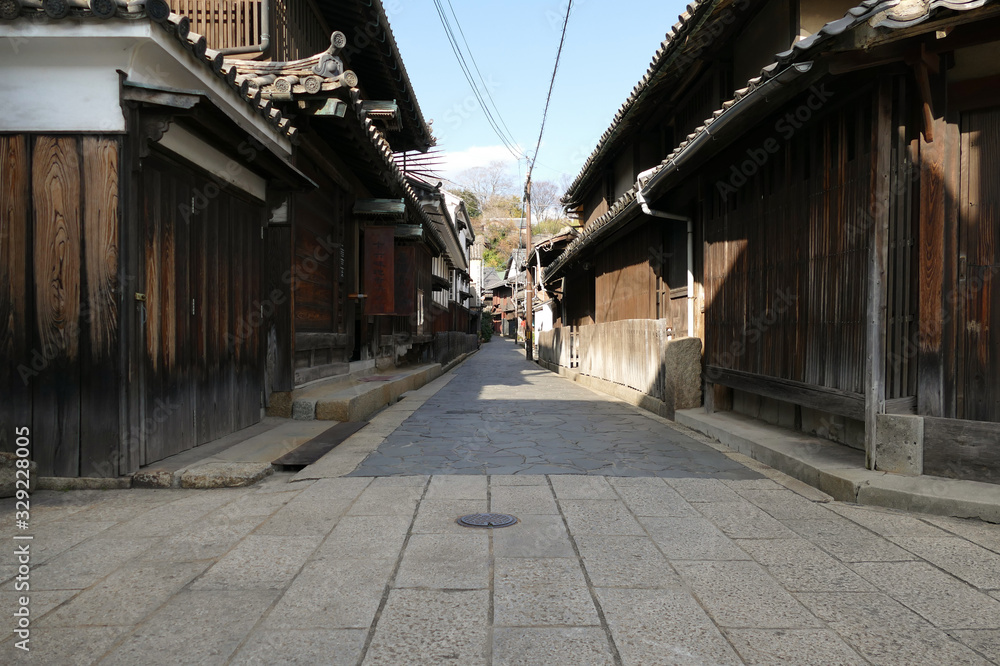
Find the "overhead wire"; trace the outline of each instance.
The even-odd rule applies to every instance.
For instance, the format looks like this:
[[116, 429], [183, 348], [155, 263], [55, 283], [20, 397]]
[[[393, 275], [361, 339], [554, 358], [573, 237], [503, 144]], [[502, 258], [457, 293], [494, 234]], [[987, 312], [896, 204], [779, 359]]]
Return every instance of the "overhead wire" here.
[[450, 45], [462, 71], [479, 105], [482, 109], [491, 127], [505, 147], [515, 159], [520, 159], [522, 154], [512, 137], [505, 135], [490, 109], [477, 85], [452, 28], [440, 0], [434, 0], [435, 7]]
[[572, 7], [572, 0], [568, 0], [568, 2], [555, 62], [543, 114], [538, 140], [534, 151], [528, 165], [528, 170], [525, 185], [525, 190], [530, 191], [531, 178], [535, 161], [541, 144], [546, 122], [557, 72], [558, 70], [567, 30], [568, 22]]
[[452, 4], [451, 0], [447, 0], [450, 9], [469, 56], [477, 73], [485, 91], [494, 109], [497, 113], [497, 117], [500, 121], [507, 133], [508, 137], [513, 138], [513, 133], [505, 123], [493, 98], [489, 86], [482, 75], [470, 46], [467, 40], [463, 29]]

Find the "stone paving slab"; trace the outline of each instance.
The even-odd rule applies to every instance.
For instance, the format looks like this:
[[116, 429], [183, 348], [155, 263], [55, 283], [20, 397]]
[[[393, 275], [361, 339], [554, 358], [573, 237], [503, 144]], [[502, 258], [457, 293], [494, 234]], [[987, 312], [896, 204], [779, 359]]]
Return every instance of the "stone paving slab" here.
[[[251, 488], [209, 490], [155, 489], [33, 493], [32, 654], [15, 649], [12, 622], [0, 622], [0, 663], [221, 664], [567, 664], [984, 664], [997, 662], [1000, 642], [1000, 525], [865, 508], [836, 502], [752, 461], [674, 430], [670, 424], [596, 395], [556, 390], [524, 363], [517, 372], [490, 377], [491, 367], [470, 362], [376, 417], [370, 427], [382, 438], [344, 442], [347, 451], [299, 474], [277, 473]], [[455, 429], [437, 462], [386, 476], [348, 475], [396, 429], [418, 438], [434, 437], [442, 422]], [[517, 514], [519, 523], [497, 531], [458, 527], [456, 516], [487, 509]], [[0, 606], [8, 620], [17, 600], [13, 585], [18, 566], [9, 554], [0, 557]], [[0, 536], [12, 543], [14, 506], [0, 503]], [[546, 399], [559, 409], [533, 412], [513, 395], [521, 390], [528, 400]], [[691, 467], [703, 444], [716, 462], [711, 472]], [[607, 473], [564, 473], [586, 461], [607, 464]], [[454, 452], [471, 444], [479, 447], [467, 461]], [[489, 475], [491, 455], [506, 474]], [[442, 393], [457, 381], [461, 398]], [[547, 455], [521, 450], [526, 440]], [[552, 469], [550, 476], [525, 474], [531, 469]], [[571, 436], [555, 435], [561, 422]]]
[[984, 658], [917, 615], [887, 595], [875, 593], [831, 593], [827, 594], [798, 594], [797, 599], [871, 663], [893, 666], [908, 666], [914, 664], [954, 664], [983, 666], [989, 662]]
[[[1000, 633], [1000, 588], [996, 588], [991, 550], [956, 535], [961, 529], [985, 544], [994, 544], [1000, 527], [887, 512], [806, 500], [791, 491], [743, 481], [670, 485], [671, 479], [637, 477], [600, 482], [588, 476], [530, 477], [437, 477], [348, 478], [289, 483], [291, 474], [281, 474], [260, 488], [236, 491], [159, 491], [137, 503], [134, 516], [114, 508], [133, 491], [106, 491], [43, 523], [48, 535], [72, 526], [78, 514], [119, 519], [85, 521], [97, 529], [33, 571], [33, 637], [41, 663], [271, 663], [279, 657], [291, 663], [649, 664], [654, 663], [985, 664], [996, 658]], [[544, 507], [553, 513], [523, 513], [517, 526], [491, 532], [455, 526], [453, 513], [484, 510], [489, 500]], [[754, 493], [770, 493], [784, 503], [774, 520], [789, 529], [728, 536], [718, 525], [759, 513], [764, 500]], [[341, 515], [329, 532], [290, 518], [300, 510], [303, 516]], [[0, 661], [27, 664], [13, 648], [9, 627], [0, 632]], [[640, 534], [601, 534], [609, 515], [641, 528]], [[857, 551], [836, 540], [858, 533], [876, 559], [856, 561]], [[614, 507], [595, 523], [574, 522], [573, 514], [592, 506]], [[41, 490], [35, 500], [40, 508], [58, 508], [61, 495]], [[381, 515], [347, 515], [359, 502], [382, 505]], [[261, 529], [285, 518], [299, 527], [279, 536]], [[146, 525], [143, 538], [129, 538], [124, 526], [146, 521], [171, 526]], [[907, 559], [885, 559], [884, 541]], [[882, 538], [874, 529], [890, 535], [908, 530], [923, 536]], [[13, 594], [7, 581], [0, 599], [9, 606]], [[647, 515], [653, 506], [684, 515]], [[560, 497], [606, 497], [609, 488], [616, 499], [564, 499]], [[190, 520], [175, 522], [170, 507]]]
[[610, 650], [605, 632], [599, 628], [573, 627], [564, 628], [532, 627], [507, 628], [500, 627], [493, 631], [493, 663], [511, 666], [550, 666], [554, 664], [567, 663], [570, 658], [575, 666], [611, 666], [617, 664]]
[[488, 636], [487, 626], [489, 595], [488, 590], [392, 590], [365, 658], [365, 664], [395, 666], [402, 664], [437, 666], [443, 663], [466, 664], [484, 663], [486, 659]]
[[719, 628], [690, 593], [678, 587], [661, 590], [637, 589], [598, 589], [597, 593], [615, 644], [625, 664], [692, 664], [735, 665], [741, 663], [732, 646], [726, 641]]
[[726, 635], [746, 664], [756, 666], [767, 666], [773, 664], [794, 664], [798, 666], [861, 666], [870, 663], [859, 655], [833, 631], [822, 629], [728, 629]]
[[[756, 479], [762, 476], [710, 446], [669, 427], [642, 410], [585, 389], [523, 360], [523, 354], [507, 343], [500, 341], [487, 345], [449, 375], [451, 379], [402, 420], [350, 474], [354, 476], [383, 476], [416, 474], [459, 475], [572, 474], [602, 476], [653, 476]], [[340, 455], [335, 448], [330, 461], [318, 461], [329, 467]]]

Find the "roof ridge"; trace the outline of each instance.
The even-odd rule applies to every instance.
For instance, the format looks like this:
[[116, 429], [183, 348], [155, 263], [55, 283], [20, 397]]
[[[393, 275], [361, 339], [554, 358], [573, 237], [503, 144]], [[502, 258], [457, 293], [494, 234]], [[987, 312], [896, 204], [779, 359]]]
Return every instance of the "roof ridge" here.
[[[761, 69], [761, 74], [749, 80], [746, 86], [736, 91], [733, 98], [725, 103], [682, 141], [655, 167], [647, 172], [643, 187], [699, 138], [711, 130], [711, 126], [724, 116], [741, 101], [793, 66], [807, 62], [795, 58], [818, 48], [827, 41], [873, 20], [871, 27], [895, 29], [912, 26], [925, 21], [941, 8], [963, 11], [975, 9], [1000, 0], [914, 0], [924, 8], [920, 14], [910, 11], [893, 14], [892, 10], [907, 0], [863, 0], [859, 5], [848, 10], [843, 17], [829, 22], [815, 33], [793, 44], [791, 48], [775, 55], [775, 60]], [[638, 189], [635, 185], [617, 199], [608, 211], [586, 226], [579, 235], [549, 266], [547, 274], [552, 275], [561, 268], [604, 227], [636, 201]], [[907, 11], [914, 6], [912, 1], [906, 4]]]

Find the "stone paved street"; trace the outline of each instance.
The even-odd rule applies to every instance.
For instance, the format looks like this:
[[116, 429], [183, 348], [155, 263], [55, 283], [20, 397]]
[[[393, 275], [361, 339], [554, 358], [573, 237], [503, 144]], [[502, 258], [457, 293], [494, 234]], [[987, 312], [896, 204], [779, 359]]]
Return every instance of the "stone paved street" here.
[[642, 411], [592, 392], [524, 360], [523, 351], [500, 339], [484, 346], [477, 356], [457, 369], [455, 378], [428, 400], [370, 455], [352, 476], [378, 476], [408, 474], [592, 474], [610, 476], [654, 476], [750, 479], [762, 477], [708, 446], [664, 425]]
[[[71, 664], [636, 664], [887, 664], [988, 664], [1000, 661], [1000, 526], [823, 501], [825, 497], [791, 479], [619, 402], [575, 386], [522, 361], [511, 343], [495, 340], [437, 384], [385, 411], [363, 433], [396, 423], [353, 475], [321, 478], [280, 473], [249, 489], [39, 492], [32, 497], [31, 654], [14, 649], [13, 505], [4, 499], [0, 533], [4, 541], [0, 663]], [[487, 510], [513, 513], [521, 522], [493, 532], [459, 527], [457, 516]]]

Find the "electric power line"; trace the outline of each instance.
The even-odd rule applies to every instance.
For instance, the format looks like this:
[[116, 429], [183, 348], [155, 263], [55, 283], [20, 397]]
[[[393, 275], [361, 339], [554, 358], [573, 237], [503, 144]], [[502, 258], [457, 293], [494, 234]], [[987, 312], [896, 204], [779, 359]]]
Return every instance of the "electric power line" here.
[[[471, 69], [467, 63], [449, 22], [440, 0], [434, 0], [434, 4], [443, 28], [465, 78], [469, 84], [478, 103], [485, 113], [488, 122], [495, 133], [515, 159], [519, 159], [521, 154], [512, 138], [505, 135], [490, 110], [471, 73]], [[495, 114], [499, 117], [498, 109]]]
[[568, 22], [570, 15], [572, 4], [572, 0], [568, 0], [567, 8], [558, 49], [543, 114], [538, 140], [531, 161], [529, 162], [525, 188], [527, 190], [530, 184], [533, 168], [541, 143], [555, 81], [564, 44]]
[[464, 34], [464, 31], [453, 7], [451, 0], [447, 0], [448, 4], [468, 53], [481, 83], [493, 107], [497, 112], [497, 116], [506, 131], [508, 137], [513, 138], [513, 133], [505, 123], [493, 98], [488, 85], [482, 75], [470, 46]]

